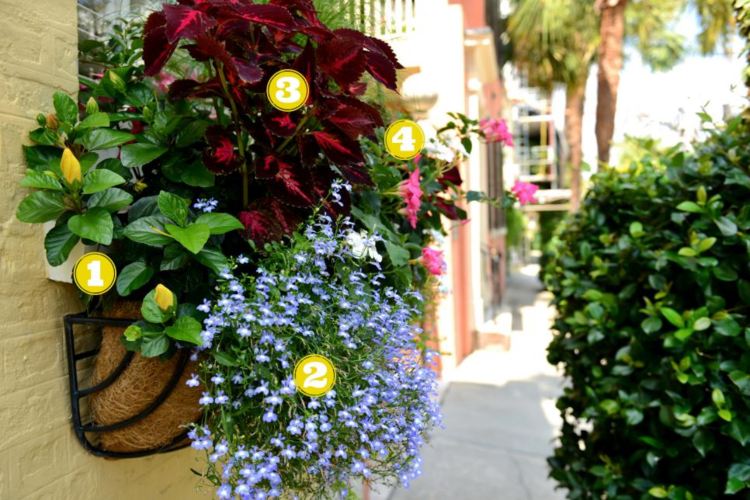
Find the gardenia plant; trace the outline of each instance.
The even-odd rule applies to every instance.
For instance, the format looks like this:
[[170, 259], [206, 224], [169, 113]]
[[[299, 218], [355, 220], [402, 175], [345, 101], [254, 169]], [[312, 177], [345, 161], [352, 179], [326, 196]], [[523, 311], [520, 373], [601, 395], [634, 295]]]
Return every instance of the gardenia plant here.
[[[206, 476], [217, 485], [219, 498], [269, 498], [289, 495], [317, 498], [346, 491], [351, 481], [359, 479], [406, 484], [420, 472], [419, 451], [426, 433], [440, 421], [436, 392], [436, 375], [431, 366], [434, 353], [422, 353], [415, 344], [421, 296], [416, 292], [401, 294], [385, 285], [372, 235], [358, 233], [347, 218], [336, 224], [326, 215], [321, 215], [302, 232], [293, 234], [291, 245], [273, 244], [253, 275], [225, 272], [214, 299], [198, 307], [208, 315], [203, 324], [204, 358], [199, 375], [194, 375], [187, 383], [204, 389], [201, 403], [206, 409], [206, 419], [190, 431], [193, 448], [207, 450], [209, 466]], [[319, 398], [305, 396], [296, 389], [292, 374], [299, 359], [311, 354], [323, 355], [334, 363], [337, 381], [331, 391]]]

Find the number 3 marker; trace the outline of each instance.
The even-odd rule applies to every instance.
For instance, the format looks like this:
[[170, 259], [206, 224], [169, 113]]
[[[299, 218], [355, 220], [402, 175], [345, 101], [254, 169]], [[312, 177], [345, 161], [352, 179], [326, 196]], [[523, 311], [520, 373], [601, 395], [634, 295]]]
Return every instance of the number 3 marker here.
[[287, 69], [279, 71], [272, 76], [268, 83], [266, 91], [267, 97], [273, 106], [282, 111], [289, 112], [297, 110], [304, 105], [307, 100], [309, 93], [309, 87], [308, 83], [303, 75], [295, 70]]
[[296, 364], [294, 372], [294, 380], [298, 391], [308, 396], [315, 397], [322, 396], [331, 390], [335, 383], [336, 379], [335, 369], [331, 361], [325, 357], [320, 355], [308, 355], [303, 358]]
[[90, 252], [83, 255], [76, 263], [73, 272], [74, 281], [80, 290], [89, 295], [100, 295], [106, 293], [114, 285], [117, 274], [116, 268], [113, 261], [105, 254], [98, 252]]
[[423, 130], [416, 122], [409, 120], [397, 120], [388, 127], [385, 134], [385, 146], [387, 151], [396, 158], [402, 160], [408, 160], [417, 156], [421, 151], [425, 143], [425, 138]]

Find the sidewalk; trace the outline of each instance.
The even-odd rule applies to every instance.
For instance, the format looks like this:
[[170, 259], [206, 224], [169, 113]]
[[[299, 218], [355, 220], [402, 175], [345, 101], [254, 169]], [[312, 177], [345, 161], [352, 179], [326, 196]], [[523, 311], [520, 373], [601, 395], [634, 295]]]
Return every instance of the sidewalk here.
[[443, 399], [444, 429], [436, 432], [423, 452], [423, 475], [407, 489], [394, 490], [389, 500], [548, 500], [564, 498], [563, 492], [554, 490], [554, 483], [546, 477], [548, 473], [545, 459], [551, 452], [553, 438], [561, 423], [554, 403], [561, 390], [561, 380], [554, 368], [547, 364], [545, 349], [551, 338], [549, 327], [552, 310], [548, 307], [549, 295], [542, 291], [535, 274], [536, 266], [528, 266], [508, 281], [507, 303], [513, 330], [510, 353], [491, 347], [475, 352], [462, 363], [450, 380]]

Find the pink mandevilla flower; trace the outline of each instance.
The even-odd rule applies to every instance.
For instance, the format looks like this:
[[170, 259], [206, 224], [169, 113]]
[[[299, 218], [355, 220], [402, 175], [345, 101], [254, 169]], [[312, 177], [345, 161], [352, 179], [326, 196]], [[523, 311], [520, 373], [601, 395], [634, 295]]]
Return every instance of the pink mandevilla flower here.
[[416, 168], [409, 176], [407, 180], [401, 184], [400, 190], [406, 204], [406, 216], [412, 228], [416, 228], [417, 222], [417, 215], [420, 209], [422, 192], [420, 184], [420, 173], [419, 168]]
[[513, 137], [509, 130], [505, 121], [501, 119], [488, 118], [480, 120], [480, 128], [484, 134], [487, 141], [490, 142], [501, 142], [507, 146], [513, 146]]
[[427, 247], [426, 247], [422, 249], [422, 262], [426, 269], [432, 274], [436, 276], [443, 275], [446, 271], [447, 266], [444, 258], [443, 251]]
[[516, 197], [521, 205], [524, 205], [529, 203], [533, 203], [537, 201], [535, 195], [539, 188], [535, 184], [523, 182], [519, 180], [517, 180], [511, 189], [511, 191]]

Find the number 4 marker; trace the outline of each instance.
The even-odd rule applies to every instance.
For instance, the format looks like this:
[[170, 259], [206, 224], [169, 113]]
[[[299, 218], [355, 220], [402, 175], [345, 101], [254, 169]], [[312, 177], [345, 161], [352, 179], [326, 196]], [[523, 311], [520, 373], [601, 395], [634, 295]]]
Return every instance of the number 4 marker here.
[[385, 149], [394, 157], [401, 160], [408, 160], [417, 156], [423, 148], [425, 143], [425, 136], [423, 130], [416, 122], [409, 120], [397, 120], [388, 127], [385, 134]]

